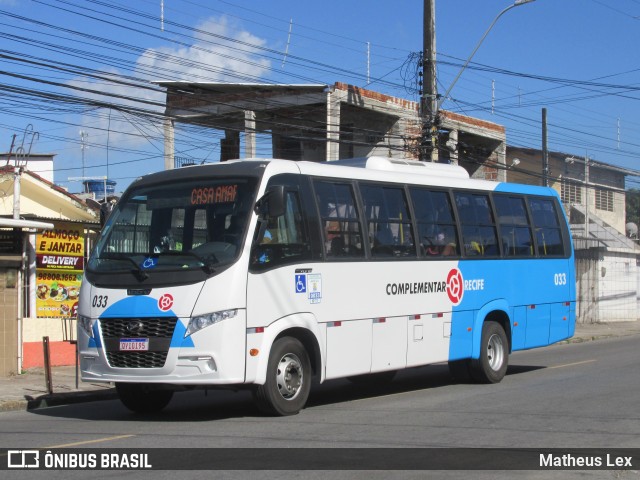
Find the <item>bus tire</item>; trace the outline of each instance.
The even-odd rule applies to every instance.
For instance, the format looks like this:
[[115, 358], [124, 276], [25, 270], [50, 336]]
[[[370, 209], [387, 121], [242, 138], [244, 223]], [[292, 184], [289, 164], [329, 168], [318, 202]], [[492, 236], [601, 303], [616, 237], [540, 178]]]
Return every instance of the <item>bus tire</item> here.
[[168, 405], [172, 398], [174, 391], [155, 388], [152, 386], [128, 383], [116, 383], [116, 391], [121, 402], [130, 410], [136, 413], [156, 413], [162, 410]]
[[505, 331], [499, 323], [492, 321], [487, 321], [483, 323], [481, 341], [480, 358], [471, 360], [471, 374], [474, 380], [480, 383], [499, 383], [505, 376], [508, 365], [508, 340]]
[[458, 383], [467, 383], [472, 382], [473, 378], [471, 374], [471, 361], [468, 359], [463, 359], [461, 360], [449, 361], [448, 364], [450, 376]]
[[292, 337], [284, 337], [274, 341], [268, 361], [266, 381], [264, 385], [259, 385], [254, 391], [254, 398], [259, 409], [264, 413], [281, 416], [297, 414], [306, 404], [310, 391], [312, 377], [309, 355], [300, 341]]

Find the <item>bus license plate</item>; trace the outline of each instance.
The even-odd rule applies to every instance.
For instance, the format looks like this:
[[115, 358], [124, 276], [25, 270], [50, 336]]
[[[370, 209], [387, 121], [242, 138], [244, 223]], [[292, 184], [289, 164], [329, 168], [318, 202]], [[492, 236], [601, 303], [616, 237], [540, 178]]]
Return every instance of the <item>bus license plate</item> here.
[[120, 351], [149, 351], [149, 338], [120, 338]]

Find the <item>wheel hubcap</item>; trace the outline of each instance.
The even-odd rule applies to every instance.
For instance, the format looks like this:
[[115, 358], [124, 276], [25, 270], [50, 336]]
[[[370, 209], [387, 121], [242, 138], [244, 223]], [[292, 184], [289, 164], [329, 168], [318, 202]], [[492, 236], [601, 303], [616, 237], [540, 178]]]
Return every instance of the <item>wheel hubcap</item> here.
[[279, 361], [276, 378], [278, 389], [282, 397], [287, 400], [291, 400], [295, 398], [299, 392], [303, 381], [303, 372], [300, 360], [295, 354], [285, 354]]
[[494, 334], [489, 338], [487, 348], [487, 358], [490, 368], [495, 371], [498, 371], [501, 367], [504, 361], [504, 348], [502, 338], [498, 335]]

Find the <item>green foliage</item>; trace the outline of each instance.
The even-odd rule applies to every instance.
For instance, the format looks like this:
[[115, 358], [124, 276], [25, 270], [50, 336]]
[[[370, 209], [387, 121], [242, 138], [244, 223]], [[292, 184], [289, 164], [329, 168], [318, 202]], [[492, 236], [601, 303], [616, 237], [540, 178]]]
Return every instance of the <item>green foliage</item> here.
[[626, 223], [632, 222], [640, 226], [640, 189], [633, 189], [627, 190], [626, 195]]

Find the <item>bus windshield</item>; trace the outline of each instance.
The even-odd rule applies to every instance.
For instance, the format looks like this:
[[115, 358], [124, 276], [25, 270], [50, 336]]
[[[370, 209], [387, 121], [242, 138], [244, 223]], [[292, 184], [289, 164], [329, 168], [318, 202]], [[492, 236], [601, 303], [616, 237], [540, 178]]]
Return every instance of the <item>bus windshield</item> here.
[[88, 270], [99, 272], [131, 271], [144, 278], [156, 271], [176, 270], [182, 272], [201, 270], [208, 274], [214, 273], [216, 267], [231, 263], [238, 257], [244, 238], [255, 194], [256, 178], [212, 178], [133, 188], [124, 195], [106, 222], [101, 237], [88, 264]]

